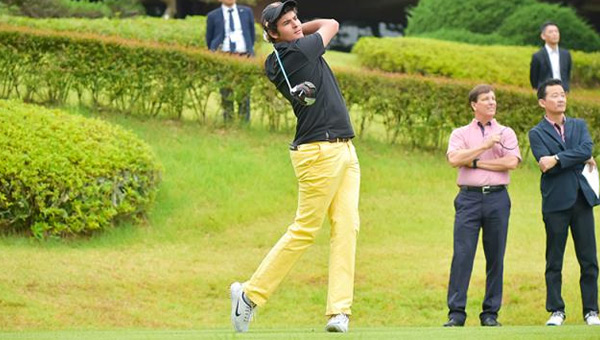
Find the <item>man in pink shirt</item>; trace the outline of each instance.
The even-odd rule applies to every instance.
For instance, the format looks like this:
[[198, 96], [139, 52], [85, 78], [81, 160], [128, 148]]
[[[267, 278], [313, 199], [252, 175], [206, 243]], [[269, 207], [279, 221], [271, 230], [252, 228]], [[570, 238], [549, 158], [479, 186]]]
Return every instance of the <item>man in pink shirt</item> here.
[[500, 125], [494, 118], [496, 113], [496, 102], [494, 90], [490, 85], [477, 85], [469, 94], [470, 105], [474, 112], [474, 118], [468, 125], [455, 129], [451, 135], [447, 152], [448, 162], [454, 167], [458, 167], [458, 176], [457, 183], [460, 189], [454, 203], [456, 212], [454, 226], [454, 253], [451, 266], [447, 300], [449, 311], [446, 327], [463, 326], [466, 319], [466, 305], [467, 291], [472, 271], [480, 229], [482, 230], [483, 247], [486, 259], [486, 291], [480, 316], [481, 326], [501, 326], [497, 319], [502, 300], [503, 264], [510, 211], [510, 199], [506, 188], [510, 181], [509, 170], [515, 169], [521, 161], [521, 157], [515, 132], [511, 128]]

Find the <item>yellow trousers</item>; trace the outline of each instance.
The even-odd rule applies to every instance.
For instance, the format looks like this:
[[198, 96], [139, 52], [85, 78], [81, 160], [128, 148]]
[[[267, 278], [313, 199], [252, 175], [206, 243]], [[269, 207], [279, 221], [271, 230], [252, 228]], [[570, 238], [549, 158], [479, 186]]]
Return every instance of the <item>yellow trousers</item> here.
[[267, 255], [250, 279], [244, 285], [245, 294], [259, 306], [264, 305], [268, 299], [307, 248], [313, 244], [317, 233], [321, 229], [325, 216], [329, 216], [331, 226], [330, 241], [329, 274], [326, 316], [342, 313], [350, 315], [353, 298], [356, 242], [360, 224], [358, 211], [360, 178], [360, 168], [355, 149], [351, 141], [334, 143], [318, 142], [299, 145], [297, 150], [289, 151], [299, 186], [298, 206], [294, 223], [289, 226], [286, 232]]

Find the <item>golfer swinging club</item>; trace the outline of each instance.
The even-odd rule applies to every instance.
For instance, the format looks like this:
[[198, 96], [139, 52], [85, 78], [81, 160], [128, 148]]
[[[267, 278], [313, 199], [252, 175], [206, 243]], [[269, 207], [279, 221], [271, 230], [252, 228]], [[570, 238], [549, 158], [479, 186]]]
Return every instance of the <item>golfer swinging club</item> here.
[[330, 332], [347, 332], [353, 298], [356, 242], [359, 229], [358, 203], [359, 199], [360, 169], [355, 149], [351, 141], [354, 135], [347, 109], [334, 75], [323, 57], [326, 47], [338, 31], [338, 23], [332, 19], [319, 19], [302, 24], [297, 17], [297, 5], [295, 1], [274, 2], [263, 9], [261, 21], [266, 39], [273, 44], [275, 51], [267, 57], [265, 64], [267, 77], [291, 104], [297, 119], [296, 133], [290, 148], [290, 156], [298, 182], [298, 205], [294, 221], [267, 255], [249, 280], [243, 283], [236, 282], [231, 285], [231, 320], [236, 332], [247, 332], [255, 307], [264, 305], [307, 248], [312, 245], [326, 215], [329, 216], [331, 226], [330, 239], [329, 278], [326, 314], [329, 319], [325, 329]]

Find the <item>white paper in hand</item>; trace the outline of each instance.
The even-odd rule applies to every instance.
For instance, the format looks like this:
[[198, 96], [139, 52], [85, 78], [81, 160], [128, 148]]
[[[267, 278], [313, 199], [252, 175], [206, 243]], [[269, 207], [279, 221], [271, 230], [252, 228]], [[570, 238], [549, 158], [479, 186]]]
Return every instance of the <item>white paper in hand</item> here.
[[594, 167], [589, 164], [586, 164], [582, 172], [583, 175], [594, 192], [597, 198], [600, 198], [599, 193], [600, 195], [600, 186], [599, 175], [597, 167]]

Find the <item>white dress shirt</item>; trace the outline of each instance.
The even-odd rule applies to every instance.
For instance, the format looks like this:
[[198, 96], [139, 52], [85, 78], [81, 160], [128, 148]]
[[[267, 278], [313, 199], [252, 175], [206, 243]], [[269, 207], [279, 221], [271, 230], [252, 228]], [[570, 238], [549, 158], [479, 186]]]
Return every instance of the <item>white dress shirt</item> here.
[[[236, 4], [235, 3], [232, 7], [228, 7], [224, 5], [221, 6], [224, 18], [225, 34], [224, 40], [222, 44], [222, 50], [225, 52], [230, 52], [230, 42], [234, 42], [236, 46], [235, 51], [231, 52], [240, 53], [246, 53], [247, 49], [243, 35], [243, 32], [240, 18]], [[229, 19], [230, 21], [229, 9], [233, 9], [232, 13], [234, 24], [234, 30], [232, 33], [230, 30], [230, 26]]]
[[545, 47], [549, 56], [553, 77], [555, 79], [559, 79], [561, 80], [560, 68], [559, 49], [557, 45], [556, 49], [552, 49], [548, 44], [545, 44]]

